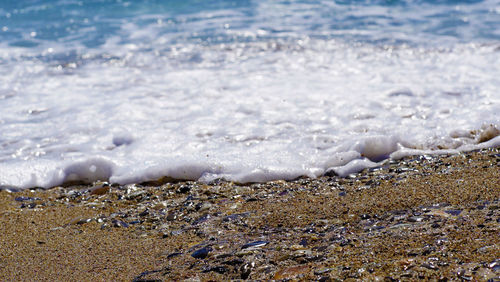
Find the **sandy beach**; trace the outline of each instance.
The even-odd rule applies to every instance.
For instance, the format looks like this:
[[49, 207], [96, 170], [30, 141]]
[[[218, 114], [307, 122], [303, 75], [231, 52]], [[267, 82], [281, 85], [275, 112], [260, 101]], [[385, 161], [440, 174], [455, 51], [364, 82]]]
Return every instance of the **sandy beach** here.
[[192, 280], [213, 281], [247, 279], [306, 280], [332, 281], [341, 280], [434, 280], [499, 281], [500, 274], [500, 149], [488, 149], [451, 156], [416, 156], [397, 161], [386, 161], [382, 167], [363, 171], [345, 178], [326, 176], [316, 179], [303, 178], [295, 180], [243, 185], [221, 181], [210, 183], [160, 181], [156, 183], [108, 186], [100, 184], [26, 190], [18, 192], [0, 190], [0, 224], [2, 231], [0, 242], [0, 281], [78, 280], [83, 281], [157, 281]]

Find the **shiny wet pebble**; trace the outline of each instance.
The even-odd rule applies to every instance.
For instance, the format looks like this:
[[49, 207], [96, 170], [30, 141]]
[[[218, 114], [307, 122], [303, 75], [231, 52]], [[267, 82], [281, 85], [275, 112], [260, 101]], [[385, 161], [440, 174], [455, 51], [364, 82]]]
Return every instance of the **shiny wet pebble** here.
[[193, 252], [191, 255], [193, 258], [202, 259], [206, 258], [208, 255], [212, 250], [212, 248], [210, 247], [205, 247], [200, 249], [199, 249]]
[[242, 246], [241, 249], [254, 248], [259, 248], [268, 244], [270, 242], [266, 241], [252, 241], [254, 242], [250, 242]]

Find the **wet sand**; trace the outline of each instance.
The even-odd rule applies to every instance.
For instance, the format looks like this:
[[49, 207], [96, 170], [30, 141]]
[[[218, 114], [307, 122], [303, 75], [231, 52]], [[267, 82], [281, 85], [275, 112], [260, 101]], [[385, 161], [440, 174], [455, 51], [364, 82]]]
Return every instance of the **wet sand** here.
[[387, 161], [383, 167], [364, 171], [346, 178], [327, 176], [319, 178], [241, 185], [222, 181], [217, 183], [177, 182], [103, 186], [98, 184], [16, 192], [0, 191], [0, 223], [2, 235], [0, 241], [0, 281], [38, 280], [112, 280], [131, 281], [152, 280], [165, 281], [191, 279], [201, 280], [267, 279], [328, 280], [465, 280], [498, 281], [500, 275], [500, 149], [489, 149], [452, 156], [416, 156], [397, 161]]

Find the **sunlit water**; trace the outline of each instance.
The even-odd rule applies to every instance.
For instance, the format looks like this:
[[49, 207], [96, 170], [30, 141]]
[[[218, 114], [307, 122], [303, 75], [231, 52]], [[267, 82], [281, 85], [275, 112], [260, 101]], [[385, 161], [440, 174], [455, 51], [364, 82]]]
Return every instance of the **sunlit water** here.
[[1, 1], [0, 9], [0, 187], [49, 187], [75, 180], [87, 181], [104, 180], [121, 183], [141, 182], [167, 176], [175, 178], [208, 181], [220, 178], [241, 182], [293, 179], [299, 176], [317, 177], [332, 169], [341, 175], [372, 166], [383, 159], [432, 150], [466, 150], [500, 144], [500, 137], [481, 144], [481, 132], [493, 132], [500, 126], [500, 1], [157, 1], [104, 1], [39, 0], [35, 1]]

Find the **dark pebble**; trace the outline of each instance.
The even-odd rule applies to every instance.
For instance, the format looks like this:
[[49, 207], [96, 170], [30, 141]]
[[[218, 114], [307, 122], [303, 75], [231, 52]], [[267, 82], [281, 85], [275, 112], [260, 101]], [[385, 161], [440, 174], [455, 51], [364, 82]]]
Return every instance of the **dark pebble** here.
[[268, 244], [270, 242], [266, 241], [252, 241], [254, 242], [250, 242], [242, 246], [241, 249], [254, 248], [256, 248], [264, 246]]
[[430, 245], [426, 245], [424, 247], [423, 246], [422, 255], [426, 255], [430, 254], [436, 250], [435, 247], [434, 247]]
[[247, 217], [249, 215], [248, 211], [247, 213], [242, 213], [229, 215], [224, 217], [222, 220], [222, 221], [226, 222], [235, 220], [239, 219], [243, 217]]
[[335, 242], [339, 244], [342, 247], [347, 245], [350, 244], [351, 240], [344, 237], [340, 235], [334, 235], [330, 240]]
[[211, 215], [209, 214], [204, 214], [193, 222], [192, 225], [197, 225], [202, 223], [206, 221], [211, 218]]
[[342, 197], [345, 196], [346, 196], [346, 192], [344, 191], [342, 191], [337, 194]]
[[183, 254], [180, 252], [175, 252], [173, 253], [172, 253], [168, 255], [167, 254], [167, 259], [169, 259]]
[[361, 217], [362, 220], [370, 219], [372, 217], [368, 214], [362, 214]]
[[210, 247], [205, 247], [198, 250], [197, 250], [190, 255], [194, 258], [200, 259], [203, 259], [207, 257], [210, 251], [212, 251], [212, 248]]
[[285, 189], [286, 190], [284, 190], [277, 195], [282, 196], [283, 196], [288, 194], [289, 192], [289, 191]]
[[191, 187], [187, 185], [182, 185], [177, 191], [177, 193], [188, 193], [191, 189]]
[[23, 202], [21, 201], [32, 201], [41, 200], [40, 198], [28, 197], [20, 196], [22, 197], [17, 197], [16, 196], [15, 201]]
[[449, 214], [454, 216], [458, 216], [462, 211], [463, 210], [445, 210], [445, 212]]
[[175, 213], [171, 212], [169, 214], [168, 212], [167, 218], [166, 216], [167, 221], [172, 221], [176, 219], [177, 217], [177, 215]]
[[434, 223], [430, 226], [433, 228], [438, 228], [441, 226], [437, 223]]
[[300, 245], [304, 246], [304, 247], [308, 245], [307, 239], [304, 239], [300, 241], [299, 244]]
[[240, 259], [234, 259], [232, 260], [224, 261], [223, 264], [229, 265], [233, 266], [242, 264], [244, 261]]
[[251, 272], [251, 271], [255, 264], [256, 263], [253, 262], [249, 263], [245, 263], [245, 264], [241, 266], [240, 270], [241, 274], [240, 277], [245, 280], [246, 279], [248, 278]]
[[332, 169], [333, 170], [327, 170], [324, 174], [324, 176], [330, 177], [334, 177], [339, 175]]
[[21, 204], [20, 208], [29, 208], [31, 209], [36, 207], [36, 203], [32, 203], [26, 204], [22, 203], [24, 204]]
[[222, 266], [214, 266], [216, 267], [212, 267], [205, 270], [203, 270], [203, 273], [211, 272], [215, 272], [221, 274], [223, 274], [229, 271], [228, 270], [226, 267]]
[[121, 227], [125, 227], [125, 228], [129, 227], [129, 224], [123, 221], [117, 220], [113, 220], [112, 222], [114, 227], [118, 227], [117, 228]]
[[302, 232], [307, 233], [316, 233], [316, 230], [313, 228], [310, 227], [303, 230], [305, 231]]

